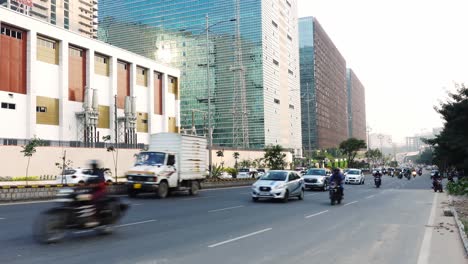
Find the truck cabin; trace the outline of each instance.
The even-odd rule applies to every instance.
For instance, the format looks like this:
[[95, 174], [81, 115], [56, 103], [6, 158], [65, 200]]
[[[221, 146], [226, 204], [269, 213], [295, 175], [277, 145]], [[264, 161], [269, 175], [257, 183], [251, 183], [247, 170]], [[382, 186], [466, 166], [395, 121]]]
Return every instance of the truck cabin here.
[[157, 166], [159, 167], [163, 165], [171, 166], [175, 166], [176, 161], [175, 158], [175, 154], [162, 152], [153, 152], [149, 151], [147, 152], [142, 152], [138, 154], [137, 153], [135, 166]]

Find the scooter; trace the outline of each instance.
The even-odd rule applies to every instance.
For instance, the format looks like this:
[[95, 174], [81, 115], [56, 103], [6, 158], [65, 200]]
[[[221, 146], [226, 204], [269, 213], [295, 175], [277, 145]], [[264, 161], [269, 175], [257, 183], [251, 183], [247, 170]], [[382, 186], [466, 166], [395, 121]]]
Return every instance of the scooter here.
[[335, 201], [336, 202], [340, 205], [343, 198], [342, 195], [340, 188], [335, 182], [331, 182], [329, 188], [329, 195], [331, 203], [331, 205], [335, 205]]
[[40, 214], [33, 227], [33, 235], [36, 240], [41, 243], [53, 243], [58, 242], [64, 238], [68, 230], [94, 230], [102, 234], [108, 234], [112, 233], [114, 224], [122, 218], [124, 214], [128, 209], [129, 205], [121, 202], [118, 197], [105, 197], [102, 201], [103, 207], [99, 210], [90, 202], [90, 198], [89, 190], [83, 189], [76, 189], [66, 188], [59, 191], [55, 200], [59, 205]]
[[374, 181], [376, 188], [380, 188], [381, 184], [381, 177], [379, 176], [375, 176]]

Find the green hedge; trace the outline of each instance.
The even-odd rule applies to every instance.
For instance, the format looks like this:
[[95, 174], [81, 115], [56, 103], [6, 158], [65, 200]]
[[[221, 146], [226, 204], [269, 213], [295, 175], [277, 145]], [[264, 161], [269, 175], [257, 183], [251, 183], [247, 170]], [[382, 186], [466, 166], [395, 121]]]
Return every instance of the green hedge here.
[[468, 178], [463, 178], [461, 179], [460, 179], [456, 182], [449, 182], [446, 187], [449, 193], [453, 195], [468, 195]]

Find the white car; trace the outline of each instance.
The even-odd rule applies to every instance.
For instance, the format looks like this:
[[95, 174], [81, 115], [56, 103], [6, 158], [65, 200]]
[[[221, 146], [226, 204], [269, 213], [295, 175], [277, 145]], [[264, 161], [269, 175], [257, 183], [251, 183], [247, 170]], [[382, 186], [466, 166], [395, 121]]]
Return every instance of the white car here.
[[[81, 168], [78, 168], [74, 169], [68, 169], [64, 171], [64, 175], [58, 175], [56, 179], [56, 183], [59, 184], [72, 184], [85, 183], [90, 177], [94, 177], [92, 174], [92, 170], [90, 169]], [[105, 170], [104, 174], [106, 182], [112, 182], [116, 181], [112, 177], [110, 170]]]
[[363, 170], [355, 169], [349, 169], [345, 174], [345, 184], [364, 184], [365, 182], [365, 177], [362, 171]]
[[305, 188], [310, 189], [319, 189], [323, 191], [327, 191], [329, 186], [329, 179], [332, 174], [330, 170], [329, 169], [321, 168], [312, 168], [307, 170], [307, 171], [303, 176], [305, 183]]
[[265, 175], [252, 185], [252, 200], [255, 202], [261, 198], [276, 199], [280, 199], [284, 202], [287, 202], [290, 197], [296, 197], [300, 200], [304, 200], [304, 183], [303, 179], [299, 176], [297, 172], [293, 171], [283, 170], [271, 170], [265, 174]]
[[257, 172], [255, 169], [243, 168], [242, 168], [238, 170], [238, 173], [237, 178], [256, 178]]

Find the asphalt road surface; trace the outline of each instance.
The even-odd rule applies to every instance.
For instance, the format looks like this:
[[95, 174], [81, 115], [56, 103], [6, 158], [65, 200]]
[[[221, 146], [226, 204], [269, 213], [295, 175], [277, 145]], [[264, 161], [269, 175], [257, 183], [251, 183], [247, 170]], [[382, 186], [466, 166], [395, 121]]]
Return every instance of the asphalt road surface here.
[[430, 176], [426, 174], [415, 179], [400, 179], [384, 176], [381, 188], [375, 189], [372, 176], [367, 176], [365, 185], [345, 185], [345, 196], [342, 205], [331, 206], [327, 192], [307, 191], [303, 202], [293, 198], [286, 204], [273, 201], [251, 202], [250, 187], [211, 190], [207, 190], [194, 197], [183, 194], [175, 195], [163, 200], [148, 196], [130, 199], [131, 208], [112, 235], [103, 236], [97, 235], [92, 232], [72, 233], [62, 243], [46, 245], [37, 244], [32, 238], [31, 231], [34, 220], [40, 212], [53, 206], [53, 202], [10, 205], [0, 205], [0, 263], [149, 263], [153, 264], [168, 263], [252, 263], [357, 263], [417, 263], [426, 225], [430, 214], [435, 193], [430, 189]]

